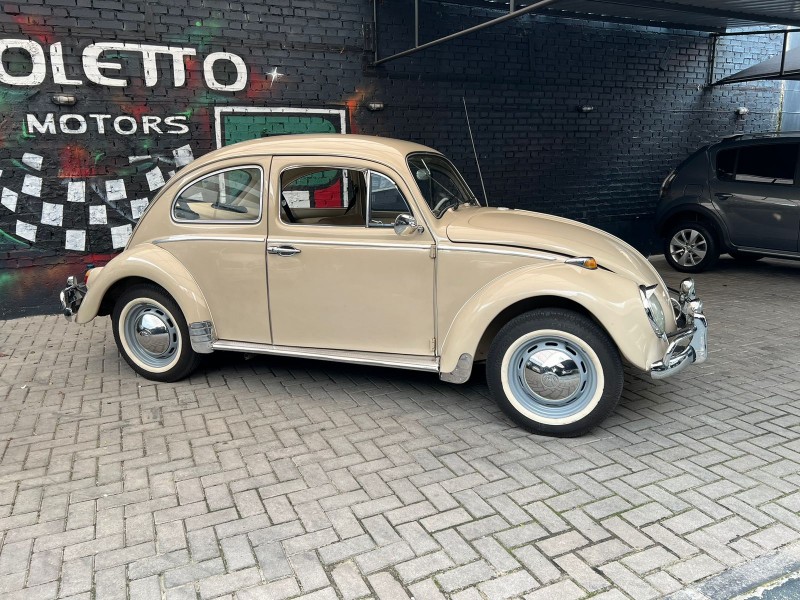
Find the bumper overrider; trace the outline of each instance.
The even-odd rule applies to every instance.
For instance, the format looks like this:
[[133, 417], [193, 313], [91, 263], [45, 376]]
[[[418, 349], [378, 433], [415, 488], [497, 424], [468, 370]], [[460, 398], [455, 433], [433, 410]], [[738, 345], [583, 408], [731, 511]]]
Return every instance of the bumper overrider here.
[[62, 290], [59, 295], [62, 307], [62, 313], [68, 321], [72, 321], [74, 316], [77, 312], [86, 294], [87, 290], [86, 285], [80, 284], [75, 276], [70, 276], [67, 280], [67, 287]]
[[662, 360], [656, 362], [652, 365], [650, 373], [653, 379], [662, 379], [678, 373], [693, 363], [702, 364], [707, 358], [707, 321], [703, 311], [703, 302], [697, 298], [694, 282], [690, 277], [681, 282], [680, 290], [671, 290], [677, 298], [671, 298], [679, 328], [676, 332], [667, 336], [668, 346]]

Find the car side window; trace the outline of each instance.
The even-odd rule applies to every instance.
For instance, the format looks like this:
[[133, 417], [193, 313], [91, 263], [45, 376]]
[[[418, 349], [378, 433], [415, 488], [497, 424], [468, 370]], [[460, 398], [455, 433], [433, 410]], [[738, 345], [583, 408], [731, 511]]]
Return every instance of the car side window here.
[[735, 169], [738, 149], [726, 149], [718, 152], [716, 156], [716, 167], [718, 179], [725, 181], [733, 181], [735, 177]]
[[284, 223], [300, 225], [366, 226], [365, 212], [366, 174], [360, 170], [322, 166], [310, 167], [296, 167], [285, 170], [281, 175], [280, 204], [280, 218]]
[[717, 174], [719, 179], [739, 182], [793, 185], [795, 181], [795, 173], [800, 145], [791, 143], [762, 144], [747, 146], [720, 152], [717, 156]]
[[406, 200], [395, 183], [388, 176], [370, 170], [369, 203], [369, 227], [392, 226], [397, 216], [401, 214], [411, 214], [411, 210]]
[[190, 184], [180, 192], [173, 203], [172, 214], [175, 221], [182, 222], [233, 222], [238, 223], [255, 222], [260, 219], [262, 204], [262, 180], [261, 169], [257, 167], [247, 167], [230, 169], [208, 175]]

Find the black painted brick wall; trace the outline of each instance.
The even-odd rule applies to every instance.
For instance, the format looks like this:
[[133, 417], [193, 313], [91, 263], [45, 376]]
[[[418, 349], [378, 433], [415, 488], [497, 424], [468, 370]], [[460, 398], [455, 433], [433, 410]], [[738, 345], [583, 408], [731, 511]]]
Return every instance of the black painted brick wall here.
[[[411, 139], [439, 148], [454, 160], [477, 191], [480, 186], [466, 126], [462, 97], [467, 102], [490, 203], [549, 212], [599, 225], [645, 247], [652, 245], [651, 220], [661, 179], [697, 146], [738, 131], [774, 130], [778, 123], [780, 83], [707, 88], [712, 44], [707, 34], [530, 15], [379, 67], [370, 66], [375, 35], [382, 57], [406, 48], [413, 42], [411, 7], [381, 0], [379, 30], [372, 31], [372, 3], [367, 0], [284, 0], [271, 2], [211, 0], [30, 0], [1, 4], [0, 37], [35, 39], [44, 46], [62, 41], [68, 75], [83, 78], [79, 54], [89, 43], [111, 41], [196, 47], [200, 60], [189, 64], [189, 84], [177, 90], [170, 85], [170, 71], [162, 63], [157, 87], [144, 88], [140, 63], [130, 59], [120, 75], [132, 79], [130, 88], [54, 85], [50, 70], [44, 83], [32, 89], [0, 85], [0, 168], [0, 186], [20, 187], [23, 175], [32, 171], [18, 162], [25, 151], [44, 155], [42, 197], [21, 196], [14, 214], [0, 205], [0, 228], [13, 235], [17, 218], [39, 226], [34, 247], [50, 257], [65, 256], [63, 229], [87, 229], [86, 253], [111, 251], [109, 228], [135, 222], [127, 202], [108, 202], [100, 195], [80, 206], [65, 206], [62, 227], [41, 224], [42, 202], [64, 204], [64, 155], [75, 161], [75, 145], [87, 151], [94, 181], [126, 177], [127, 199], [153, 196], [140, 173], [133, 171], [127, 157], [145, 155], [169, 157], [174, 148], [189, 143], [196, 157], [214, 148], [213, 107], [229, 105], [345, 108], [351, 131]], [[21, 128], [26, 113], [190, 114], [186, 136], [29, 136]], [[209, 52], [230, 51], [246, 60], [252, 83], [241, 93], [211, 93], [203, 84], [198, 64]], [[782, 40], [776, 35], [721, 40], [713, 70], [717, 79], [776, 53]], [[422, 2], [422, 42], [493, 17], [500, 13], [438, 2]], [[108, 226], [89, 225], [88, 209], [91, 202], [108, 205]], [[0, 266], [14, 266], [18, 251], [0, 238]], [[76, 107], [55, 107], [50, 98], [61, 91], [78, 96]], [[4, 60], [8, 72], [25, 72], [25, 59], [9, 51]], [[375, 99], [386, 103], [383, 112], [368, 112], [365, 104]], [[266, 75], [275, 67], [284, 75], [270, 85]], [[744, 119], [734, 116], [736, 106], [747, 106], [751, 111]], [[595, 108], [588, 114], [577, 109], [584, 104]]]

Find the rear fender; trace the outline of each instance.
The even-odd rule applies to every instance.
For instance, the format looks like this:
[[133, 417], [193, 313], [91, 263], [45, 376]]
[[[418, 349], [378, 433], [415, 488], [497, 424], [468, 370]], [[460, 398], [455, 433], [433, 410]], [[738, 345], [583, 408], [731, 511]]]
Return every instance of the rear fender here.
[[187, 322], [211, 321], [211, 315], [204, 297], [195, 281], [180, 261], [167, 251], [154, 245], [145, 243], [125, 251], [111, 261], [95, 276], [90, 277], [88, 291], [76, 315], [76, 323], [87, 323], [97, 316], [104, 297], [114, 284], [126, 278], [136, 278], [148, 280], [165, 289], [178, 304]]

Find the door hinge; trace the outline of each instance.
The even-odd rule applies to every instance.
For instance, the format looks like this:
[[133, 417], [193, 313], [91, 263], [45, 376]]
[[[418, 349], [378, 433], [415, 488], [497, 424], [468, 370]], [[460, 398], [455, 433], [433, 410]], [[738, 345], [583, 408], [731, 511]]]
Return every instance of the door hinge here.
[[433, 353], [435, 353], [436, 349], [436, 339], [435, 337], [430, 339], [430, 351]]
[[430, 246], [430, 258], [436, 258], [437, 250], [436, 251], [436, 246], [435, 244]]

